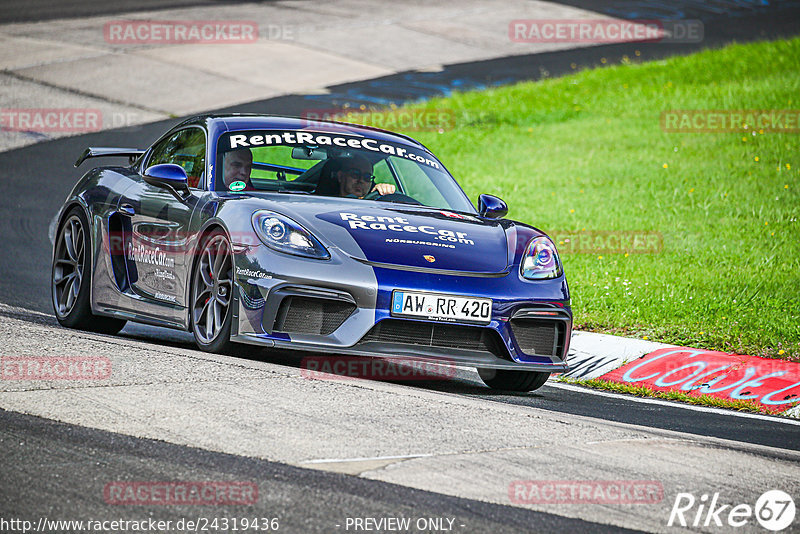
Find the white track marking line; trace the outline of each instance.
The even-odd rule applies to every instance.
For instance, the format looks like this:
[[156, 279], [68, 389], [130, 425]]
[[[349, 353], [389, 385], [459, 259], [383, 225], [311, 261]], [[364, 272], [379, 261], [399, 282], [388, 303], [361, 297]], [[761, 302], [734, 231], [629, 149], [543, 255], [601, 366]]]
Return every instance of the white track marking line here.
[[411, 459], [431, 457], [436, 456], [435, 454], [414, 454], [412, 455], [384, 456], [348, 458], [336, 459], [318, 459], [303, 461], [299, 465], [306, 464], [335, 463], [339, 463], [363, 461], [386, 460], [392, 460]]
[[631, 395], [612, 393], [604, 391], [600, 391], [590, 388], [549, 381], [545, 385], [551, 387], [589, 394], [645, 404], [652, 404], [689, 410], [744, 418], [764, 420], [773, 422], [800, 426], [800, 420], [779, 416], [772, 416], [749, 413], [710, 407], [701, 406], [676, 402], [665, 401], [658, 399], [644, 398]]

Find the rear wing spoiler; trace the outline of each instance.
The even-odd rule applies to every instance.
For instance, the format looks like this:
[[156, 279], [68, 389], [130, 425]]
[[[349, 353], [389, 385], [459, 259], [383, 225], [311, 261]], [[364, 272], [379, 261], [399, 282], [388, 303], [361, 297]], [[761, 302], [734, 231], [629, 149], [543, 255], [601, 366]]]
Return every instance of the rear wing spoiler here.
[[87, 159], [97, 157], [108, 157], [112, 156], [117, 157], [128, 157], [131, 164], [141, 155], [147, 151], [143, 149], [125, 148], [99, 147], [88, 147], [82, 154], [75, 163], [73, 167], [78, 167]]

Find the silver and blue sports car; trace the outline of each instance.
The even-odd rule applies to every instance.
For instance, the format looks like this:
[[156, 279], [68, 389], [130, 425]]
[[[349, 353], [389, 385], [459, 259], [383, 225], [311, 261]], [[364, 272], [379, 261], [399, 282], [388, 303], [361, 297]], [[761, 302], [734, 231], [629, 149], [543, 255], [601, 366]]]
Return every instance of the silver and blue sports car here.
[[483, 381], [492, 388], [526, 392], [541, 387], [552, 372], [565, 372], [572, 322], [568, 286], [555, 245], [541, 230], [505, 218], [507, 205], [495, 196], [480, 195], [477, 210], [443, 165], [425, 146], [406, 136], [357, 125], [272, 116], [206, 115], [183, 121], [146, 149], [88, 148], [75, 164], [93, 157], [128, 157], [130, 165], [98, 167], [82, 176], [60, 210], [52, 264], [52, 299], [58, 320], [64, 326], [116, 334], [128, 320], [191, 331], [200, 349], [214, 352], [235, 351], [238, 343], [331, 354], [410, 359], [477, 368]]

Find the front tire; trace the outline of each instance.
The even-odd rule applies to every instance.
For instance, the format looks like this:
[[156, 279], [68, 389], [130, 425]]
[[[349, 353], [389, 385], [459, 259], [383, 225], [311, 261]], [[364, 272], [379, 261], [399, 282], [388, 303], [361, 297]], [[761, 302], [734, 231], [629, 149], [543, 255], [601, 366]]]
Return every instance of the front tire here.
[[528, 392], [536, 390], [543, 386], [551, 374], [546, 372], [519, 371], [479, 368], [478, 373], [482, 381], [492, 389], [499, 390], [517, 392]]
[[67, 214], [59, 230], [55, 244], [51, 274], [51, 294], [56, 317], [61, 326], [108, 334], [117, 334], [124, 326], [127, 321], [109, 317], [92, 315], [90, 299], [91, 273], [91, 251], [90, 226], [82, 209], [74, 207]]
[[232, 317], [233, 271], [232, 246], [226, 235], [221, 230], [214, 230], [204, 237], [199, 248], [199, 253], [192, 272], [191, 313], [192, 330], [196, 343], [201, 350], [214, 353], [230, 352], [235, 346], [230, 340]]

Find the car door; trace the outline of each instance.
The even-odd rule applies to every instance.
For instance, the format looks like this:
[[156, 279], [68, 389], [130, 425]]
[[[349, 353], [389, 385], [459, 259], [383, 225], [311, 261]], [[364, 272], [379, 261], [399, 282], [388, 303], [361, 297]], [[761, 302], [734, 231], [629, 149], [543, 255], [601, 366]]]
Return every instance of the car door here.
[[206, 166], [206, 131], [199, 126], [191, 126], [171, 133], [155, 144], [141, 167], [142, 174], [152, 165], [171, 163], [183, 167], [187, 174], [191, 195], [186, 199], [180, 200], [168, 190], [149, 184], [141, 177], [126, 191], [119, 204], [119, 213], [128, 220], [125, 229], [125, 260], [131, 308], [138, 314], [171, 322], [180, 322], [187, 304], [184, 289], [188, 283], [191, 260], [187, 251], [192, 240], [188, 232], [193, 212], [201, 196]]

